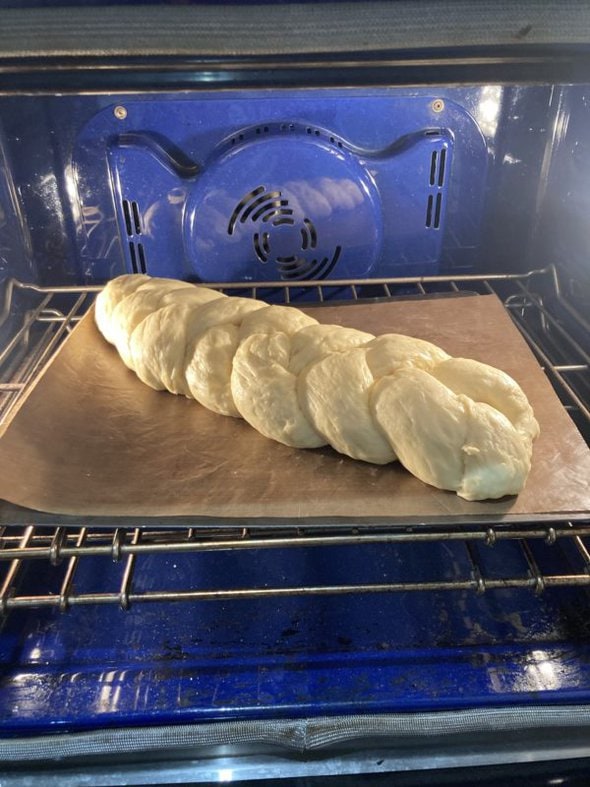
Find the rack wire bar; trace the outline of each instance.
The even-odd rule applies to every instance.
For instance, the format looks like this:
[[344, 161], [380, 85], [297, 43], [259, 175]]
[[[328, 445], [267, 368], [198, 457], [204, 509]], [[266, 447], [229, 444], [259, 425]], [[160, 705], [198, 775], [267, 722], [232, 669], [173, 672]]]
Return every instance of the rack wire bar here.
[[[70, 600], [73, 590], [74, 577], [80, 560], [80, 556], [76, 555], [70, 558], [68, 565], [61, 584], [59, 596], [59, 607], [62, 612], [66, 612], [70, 605]], [[82, 527], [76, 539], [76, 546], [82, 547], [86, 537], [87, 529]], [[59, 553], [56, 557], [56, 562], [59, 558]]]
[[43, 299], [39, 305], [33, 310], [25, 314], [22, 324], [6, 345], [0, 352], [0, 365], [4, 362], [20, 343], [22, 343], [31, 327], [49, 302], [53, 294], [49, 293]]
[[[554, 265], [545, 268], [532, 270], [525, 273], [503, 274], [462, 274], [407, 277], [374, 278], [366, 279], [333, 279], [325, 280], [320, 284], [324, 289], [361, 287], [366, 286], [384, 286], [397, 287], [409, 285], [416, 286], [419, 293], [419, 285], [445, 284], [451, 287], [451, 283], [474, 283], [488, 281], [525, 281], [540, 276], [557, 275]], [[208, 283], [204, 285], [215, 289], [234, 290], [245, 290], [253, 288], [263, 289], [281, 289], [318, 288], [318, 280], [299, 280], [288, 285], [283, 281], [272, 281], [217, 283]], [[37, 288], [42, 293], [45, 288]]]
[[[524, 523], [517, 526], [465, 524], [426, 527], [317, 525], [298, 528], [288, 524], [254, 527], [221, 524], [204, 527], [100, 527], [29, 524], [9, 526], [0, 531], [0, 614], [22, 608], [53, 607], [65, 612], [75, 606], [90, 604], [117, 605], [125, 610], [137, 603], [244, 599], [306, 595], [450, 591], [483, 594], [505, 589], [527, 589], [537, 594], [563, 587], [590, 588], [590, 518], [588, 522]], [[554, 266], [519, 274], [503, 274], [409, 277], [392, 279], [227, 283], [209, 284], [216, 289], [264, 298], [270, 292], [278, 293], [287, 304], [303, 291], [319, 305], [343, 294], [352, 302], [438, 294], [493, 294], [498, 296], [542, 365], [569, 412], [590, 426], [590, 411], [587, 394], [590, 389], [590, 353], [580, 338], [588, 333], [589, 322], [568, 300]], [[445, 544], [463, 554], [464, 572], [458, 576], [402, 581], [299, 585], [237, 588], [167, 587], [165, 575], [160, 590], [138, 591], [136, 581], [148, 556], [191, 555], [240, 550], [246, 556], [258, 550], [344, 548], [353, 549], [373, 544], [395, 552], [421, 544]], [[10, 336], [0, 351], [0, 423], [35, 380], [38, 373], [87, 310], [100, 286], [46, 287], [10, 280], [0, 295], [0, 328]], [[99, 592], [78, 591], [76, 585], [90, 559], [105, 561], [104, 566], [119, 564], [113, 586]], [[486, 573], [484, 551], [490, 548], [519, 550], [523, 574], [497, 577]], [[544, 574], [535, 556], [538, 547], [566, 552], [571, 570]], [[50, 592], [26, 592], [27, 567], [33, 563], [56, 576], [55, 588]]]
[[587, 334], [590, 334], [590, 321], [582, 315], [580, 313], [563, 295], [561, 284], [556, 266], [552, 265], [547, 269], [552, 278], [552, 288], [555, 295], [561, 306], [573, 317], [575, 321], [583, 327]]
[[[547, 354], [524, 326], [518, 322], [515, 323], [531, 348], [543, 365], [544, 370], [549, 377], [562, 388], [560, 389], [567, 394], [571, 401], [588, 422], [590, 422], [590, 409], [577, 393], [569, 382], [565, 378], [559, 368], [552, 362]], [[584, 370], [588, 371], [588, 366], [584, 366]]]
[[125, 592], [69, 593], [57, 595], [10, 595], [2, 600], [2, 610], [8, 612], [16, 609], [52, 607], [64, 610], [74, 606], [93, 605], [118, 605], [125, 611], [136, 603], [147, 602], [157, 603], [170, 602], [222, 601], [285, 597], [379, 593], [402, 593], [455, 591], [470, 591], [480, 595], [489, 591], [510, 589], [529, 590], [537, 594], [551, 588], [575, 587], [590, 588], [590, 576], [585, 573], [576, 574], [523, 577], [512, 577], [484, 580], [478, 576], [466, 579], [416, 582], [404, 582], [327, 585], [225, 589], [221, 590], [172, 590], [148, 591], [141, 593]]
[[[541, 298], [529, 292], [523, 285], [521, 281], [517, 281], [516, 284], [521, 290], [541, 312], [543, 316], [561, 336], [575, 348], [575, 350], [584, 361], [586, 365], [590, 364], [590, 353], [586, 352], [583, 348], [566, 329], [551, 313], [544, 305]], [[582, 326], [585, 321], [574, 309], [571, 316], [576, 315]]]
[[137, 528], [133, 528], [130, 542], [122, 541], [125, 530], [121, 528], [108, 531], [90, 531], [83, 527], [84, 537], [80, 542], [77, 529], [56, 528], [66, 533], [59, 538], [59, 547], [56, 549], [56, 537], [52, 528], [36, 527], [24, 547], [21, 543], [21, 536], [17, 533], [0, 536], [0, 564], [16, 559], [49, 560], [54, 564], [70, 558], [87, 556], [108, 557], [115, 562], [133, 555], [175, 554], [232, 550], [249, 550], [338, 546], [353, 546], [359, 544], [398, 544], [452, 541], [480, 543], [491, 546], [503, 541], [540, 540], [550, 544], [562, 539], [581, 539], [590, 535], [589, 524], [574, 525], [568, 523], [561, 527], [518, 529], [501, 530], [487, 526], [477, 530], [443, 529], [433, 532], [417, 529], [410, 532], [392, 529], [384, 533], [375, 528], [363, 528], [362, 532], [340, 533], [329, 525], [319, 536], [308, 533], [284, 533], [280, 526], [258, 533], [250, 529], [239, 537], [232, 536], [231, 528], [221, 526], [213, 531], [188, 535], [186, 530], [163, 530], [141, 529], [141, 540], [137, 533]]
[[[481, 595], [500, 590], [513, 589], [528, 590], [536, 596], [560, 587], [590, 588], [590, 520], [585, 524], [559, 523], [547, 528], [531, 527], [514, 530], [500, 526], [473, 528], [464, 531], [407, 532], [357, 533], [315, 536], [304, 533], [256, 536], [252, 529], [244, 529], [239, 537], [222, 538], [214, 528], [204, 534], [192, 528], [172, 532], [140, 527], [96, 532], [85, 526], [73, 531], [65, 527], [27, 526], [17, 530], [7, 527], [0, 538], [0, 612], [5, 613], [17, 608], [54, 607], [64, 612], [72, 607], [89, 604], [117, 605], [125, 611], [138, 602], [179, 602], [358, 593], [466, 592]], [[283, 587], [210, 588], [190, 587], [175, 588], [165, 587], [171, 576], [162, 571], [160, 589], [138, 591], [134, 586], [135, 576], [145, 570], [144, 559], [151, 555], [173, 555], [177, 553], [201, 553], [219, 550], [238, 550], [253, 553], [265, 548], [326, 548], [347, 546], [354, 549], [372, 544], [382, 544], [402, 563], [405, 549], [411, 549], [421, 543], [454, 543], [453, 556], [458, 556], [463, 545], [467, 560], [453, 562], [452, 577], [432, 578], [429, 570], [426, 579], [417, 580], [414, 576], [397, 581], [329, 584], [300, 584]], [[108, 565], [120, 563], [121, 568], [110, 581], [114, 588], [95, 592], [76, 591], [76, 577], [88, 559], [103, 559], [101, 573], [109, 577]], [[58, 591], [28, 593], [21, 587], [23, 570], [32, 561], [45, 561], [56, 576]], [[513, 543], [520, 555], [520, 575], [510, 568], [507, 577], [490, 574], [479, 550], [503, 549]], [[534, 554], [539, 547], [558, 551], [561, 556], [567, 555], [567, 570], [543, 573]], [[195, 571], [187, 583], [198, 583], [199, 572]]]
[[[471, 291], [467, 285], [479, 284], [486, 289], [491, 286], [489, 282], [500, 283], [546, 281], [562, 304], [567, 306], [577, 321], [585, 320], [563, 296], [555, 265], [522, 273], [504, 274], [465, 274], [359, 279], [299, 280], [295, 282], [275, 281], [225, 282], [202, 283], [201, 286], [224, 291], [250, 291], [251, 297], [257, 297], [258, 291], [281, 290], [285, 293], [305, 289], [322, 293], [334, 289], [350, 289], [351, 293], [364, 287], [381, 288], [384, 296], [395, 296], [393, 290], [410, 287], [414, 287], [417, 294], [428, 294], [438, 285], [446, 286], [450, 292]], [[0, 314], [0, 325], [6, 320], [17, 292], [25, 292], [54, 295], [59, 294], [63, 295], [85, 293], [97, 293], [103, 288], [98, 285], [89, 285], [50, 287], [22, 282], [14, 279], [9, 279], [3, 299], [4, 304]], [[43, 306], [44, 313], [48, 315], [51, 309]]]

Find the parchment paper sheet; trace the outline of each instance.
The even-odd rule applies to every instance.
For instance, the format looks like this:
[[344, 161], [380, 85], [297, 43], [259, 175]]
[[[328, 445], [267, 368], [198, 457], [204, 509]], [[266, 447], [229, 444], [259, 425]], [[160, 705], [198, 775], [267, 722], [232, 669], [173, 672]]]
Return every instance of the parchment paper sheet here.
[[452, 355], [471, 357], [504, 369], [522, 385], [534, 408], [542, 432], [535, 444], [532, 471], [522, 494], [494, 502], [466, 502], [455, 495], [426, 486], [396, 463], [382, 467], [351, 460], [329, 449], [294, 450], [264, 438], [243, 421], [213, 414], [193, 401], [149, 389], [124, 367], [115, 350], [101, 338], [90, 312], [75, 329], [6, 426], [0, 440], [0, 497], [13, 504], [54, 514], [100, 518], [131, 517], [130, 522], [149, 524], [145, 517], [163, 517], [172, 524], [190, 519], [194, 524], [239, 520], [259, 523], [293, 519], [300, 523], [353, 521], [359, 524], [381, 521], [401, 523], [498, 520], [519, 521], [541, 515], [556, 517], [590, 514], [590, 452], [533, 356], [496, 296], [489, 295], [324, 307], [306, 309], [322, 322], [360, 328], [376, 334], [399, 331], [435, 342]]

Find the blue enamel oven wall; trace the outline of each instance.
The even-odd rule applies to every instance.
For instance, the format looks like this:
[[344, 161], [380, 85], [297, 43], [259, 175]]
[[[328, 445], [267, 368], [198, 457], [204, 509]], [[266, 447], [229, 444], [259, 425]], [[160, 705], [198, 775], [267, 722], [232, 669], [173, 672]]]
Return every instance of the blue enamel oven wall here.
[[[24, 97], [0, 99], [0, 216], [0, 272], [48, 283], [99, 282], [125, 270], [147, 270], [152, 274], [211, 281], [424, 275], [452, 271], [523, 269], [542, 261], [544, 245], [532, 243], [550, 172], [549, 148], [555, 152], [555, 116], [564, 110], [551, 87], [506, 88], [490, 85], [476, 88], [285, 91], [278, 93], [263, 91], [154, 95]], [[568, 107], [582, 100], [571, 90]]]

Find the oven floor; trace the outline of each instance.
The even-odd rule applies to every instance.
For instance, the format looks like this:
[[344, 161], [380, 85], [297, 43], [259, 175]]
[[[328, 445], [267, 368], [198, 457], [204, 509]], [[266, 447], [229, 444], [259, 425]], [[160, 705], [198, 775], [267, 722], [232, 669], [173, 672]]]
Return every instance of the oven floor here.
[[[7, 616], [0, 637], [0, 720], [4, 735], [233, 718], [273, 718], [339, 714], [429, 710], [510, 704], [590, 702], [590, 598], [582, 588], [554, 588], [536, 596], [531, 590], [493, 590], [477, 596], [473, 591], [413, 592], [304, 596], [223, 601], [137, 603], [126, 611], [110, 605], [77, 606], [62, 614], [56, 609], [18, 609]], [[463, 542], [382, 546], [378, 545], [139, 556], [133, 586], [139, 590], [184, 588], [270, 587], [469, 576], [469, 564]], [[94, 592], [119, 581], [123, 566], [105, 558], [85, 558], [87, 564], [76, 575], [76, 592]], [[526, 573], [517, 543], [504, 542], [493, 547], [477, 547], [488, 575]], [[37, 560], [24, 570], [19, 595], [60, 586], [55, 567]], [[559, 545], [535, 544], [537, 564], [558, 574], [567, 565], [568, 555]]]

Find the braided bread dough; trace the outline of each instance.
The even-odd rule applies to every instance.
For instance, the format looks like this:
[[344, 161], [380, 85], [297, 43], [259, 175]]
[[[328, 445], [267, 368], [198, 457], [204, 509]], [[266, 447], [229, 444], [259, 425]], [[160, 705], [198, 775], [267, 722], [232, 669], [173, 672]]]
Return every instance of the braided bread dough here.
[[106, 340], [115, 345], [124, 363], [150, 387], [193, 398], [216, 413], [242, 418], [266, 437], [295, 448], [313, 448], [327, 445], [355, 459], [382, 465], [398, 459], [404, 467], [428, 485], [454, 491], [468, 501], [495, 498], [520, 492], [530, 471], [533, 442], [540, 430], [527, 398], [516, 382], [502, 371], [470, 359], [454, 358], [428, 341], [393, 333], [378, 337], [358, 330], [322, 324], [294, 307], [270, 306], [258, 300], [225, 296], [207, 288], [176, 281], [134, 274], [115, 278], [97, 295], [95, 321]]

